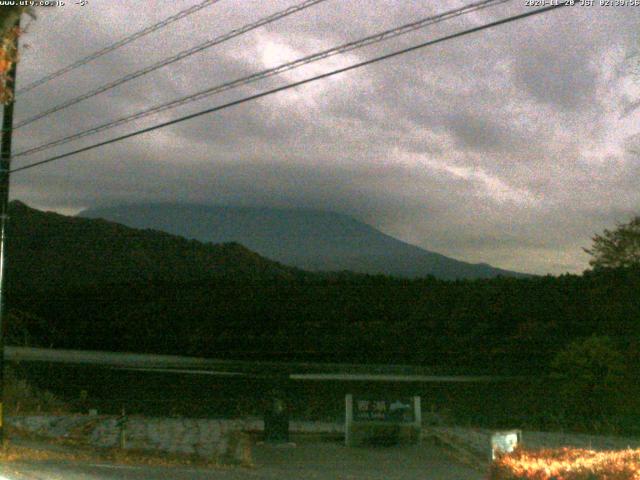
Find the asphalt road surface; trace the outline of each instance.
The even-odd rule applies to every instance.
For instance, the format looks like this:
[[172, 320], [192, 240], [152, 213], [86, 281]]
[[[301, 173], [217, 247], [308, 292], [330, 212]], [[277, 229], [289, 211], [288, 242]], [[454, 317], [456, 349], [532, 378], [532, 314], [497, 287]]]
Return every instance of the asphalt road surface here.
[[9, 464], [0, 466], [0, 480], [115, 480], [170, 479], [174, 480], [201, 479], [240, 480], [277, 480], [281, 479], [322, 480], [415, 480], [480, 480], [487, 477], [480, 472], [467, 467], [455, 461], [448, 452], [437, 446], [428, 445], [405, 447], [353, 448], [349, 449], [338, 443], [311, 443], [294, 446], [257, 445], [254, 449], [255, 468], [230, 467], [205, 469], [174, 467], [123, 466], [101, 463], [77, 463], [45, 461], [26, 464]]

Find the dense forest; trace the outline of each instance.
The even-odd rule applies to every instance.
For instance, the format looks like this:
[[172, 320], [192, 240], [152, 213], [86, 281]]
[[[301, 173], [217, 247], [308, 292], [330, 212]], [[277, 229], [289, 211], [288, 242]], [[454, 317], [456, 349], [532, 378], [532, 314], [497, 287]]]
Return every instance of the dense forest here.
[[11, 315], [7, 324], [10, 343], [47, 347], [166, 353], [215, 357], [416, 364], [476, 372], [547, 373], [554, 358], [574, 341], [596, 336], [610, 338], [617, 352], [639, 365], [638, 344], [640, 337], [640, 268], [601, 269], [578, 275], [451, 281], [429, 278], [408, 280], [343, 272], [328, 274], [310, 273], [269, 261], [237, 244], [206, 244], [150, 230], [137, 230], [101, 220], [74, 218], [35, 210], [13, 201], [9, 249], [8, 301]]

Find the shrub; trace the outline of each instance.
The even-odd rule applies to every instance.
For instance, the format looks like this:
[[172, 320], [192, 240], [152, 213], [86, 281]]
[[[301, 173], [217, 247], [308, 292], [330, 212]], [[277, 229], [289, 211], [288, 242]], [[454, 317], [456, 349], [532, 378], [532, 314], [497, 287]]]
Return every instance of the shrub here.
[[529, 451], [518, 449], [511, 453], [498, 457], [491, 465], [489, 480], [594, 480], [598, 479], [617, 480], [640, 480], [640, 449], [634, 450], [600, 452], [589, 450], [563, 448], [554, 450]]
[[400, 434], [400, 427], [397, 425], [377, 425], [369, 427], [369, 435], [364, 443], [375, 446], [387, 446], [399, 444]]
[[618, 413], [619, 404], [624, 392], [624, 380], [626, 369], [624, 357], [610, 338], [605, 336], [593, 336], [572, 343], [562, 351], [557, 354], [552, 363], [552, 369], [564, 379], [559, 394], [565, 406], [565, 416], [578, 419], [600, 422], [607, 417]]
[[53, 413], [63, 412], [67, 410], [66, 405], [51, 392], [34, 387], [16, 373], [14, 369], [9, 367], [5, 368], [4, 377], [5, 382], [4, 391], [7, 413], [16, 415], [18, 414], [48, 412]]

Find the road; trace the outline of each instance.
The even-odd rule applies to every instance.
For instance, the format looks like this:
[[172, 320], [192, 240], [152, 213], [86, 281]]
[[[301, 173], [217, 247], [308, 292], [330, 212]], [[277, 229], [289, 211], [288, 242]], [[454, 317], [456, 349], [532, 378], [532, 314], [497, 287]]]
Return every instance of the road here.
[[486, 477], [482, 473], [464, 466], [453, 460], [449, 453], [440, 447], [429, 445], [405, 447], [355, 448], [349, 449], [338, 443], [325, 442], [286, 446], [257, 445], [254, 449], [255, 468], [234, 467], [205, 469], [173, 467], [120, 466], [102, 463], [34, 462], [27, 464], [11, 464], [0, 466], [0, 480], [149, 480], [185, 480], [189, 479], [198, 480], [210, 479], [223, 480], [277, 480], [281, 479], [338, 480], [480, 480]]

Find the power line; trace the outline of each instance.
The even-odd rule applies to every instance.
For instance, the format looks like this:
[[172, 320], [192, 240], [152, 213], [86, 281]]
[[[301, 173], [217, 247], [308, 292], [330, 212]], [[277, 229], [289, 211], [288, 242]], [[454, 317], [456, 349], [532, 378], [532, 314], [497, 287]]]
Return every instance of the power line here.
[[562, 3], [555, 5], [549, 6], [499, 20], [448, 35], [380, 56], [361, 62], [272, 89], [221, 105], [142, 129], [117, 137], [69, 152], [13, 169], [9, 172], [13, 173], [29, 169], [117, 142], [191, 119], [238, 105], [296, 87], [369, 65], [436, 44], [494, 27], [509, 23], [553, 10], [571, 5], [571, 3]]
[[147, 27], [124, 38], [71, 64], [45, 76], [37, 80], [18, 90], [16, 94], [21, 94], [31, 90], [98, 58], [131, 42], [148, 34], [153, 32], [211, 5], [221, 0], [206, 0], [179, 12], [157, 23]]
[[447, 11], [440, 14], [428, 17], [354, 41], [309, 55], [254, 74], [221, 84], [187, 96], [158, 105], [149, 109], [126, 116], [47, 143], [18, 152], [14, 157], [29, 155], [122, 125], [155, 114], [232, 89], [283, 73], [310, 63], [322, 60], [335, 55], [344, 53], [378, 43], [443, 21], [496, 5], [512, 1], [513, 0], [482, 0], [463, 7]]
[[248, 24], [191, 48], [182, 51], [170, 57], [161, 60], [151, 65], [136, 71], [118, 79], [105, 84], [95, 89], [73, 98], [35, 115], [18, 123], [14, 126], [14, 130], [59, 111], [67, 108], [118, 86], [147, 74], [207, 49], [244, 34], [248, 32], [328, 0], [306, 0], [299, 4], [285, 9], [252, 23]]

